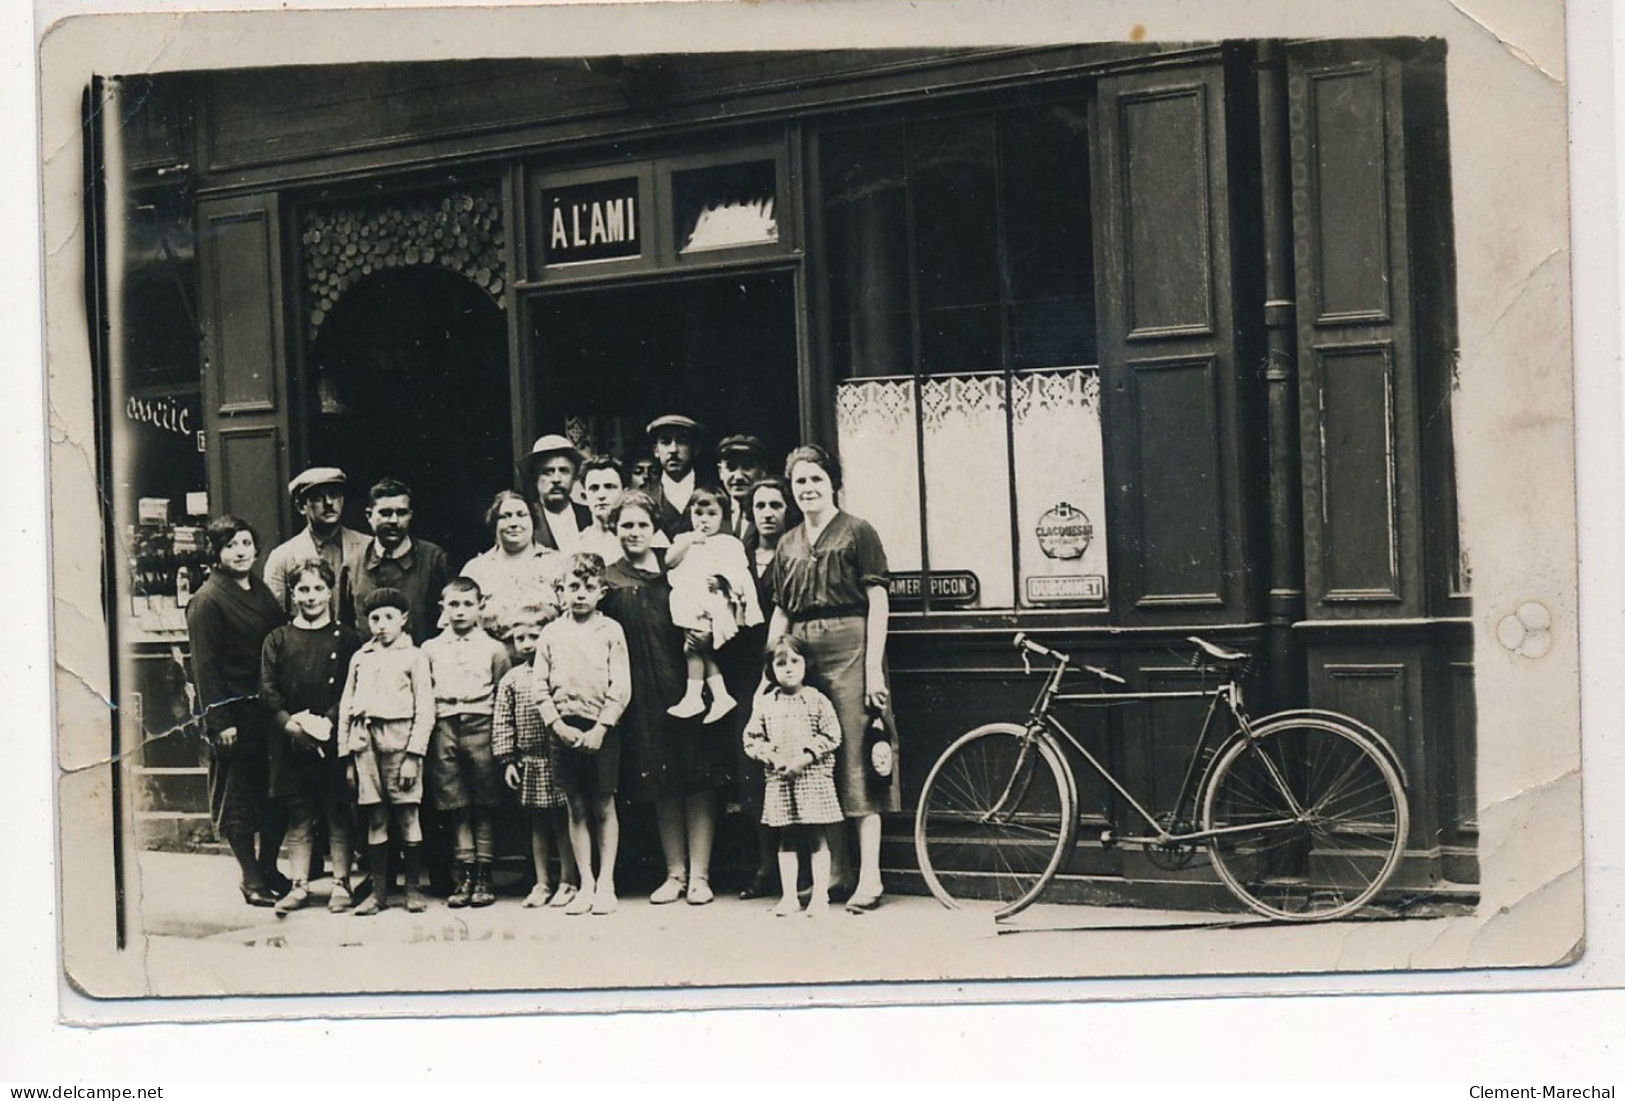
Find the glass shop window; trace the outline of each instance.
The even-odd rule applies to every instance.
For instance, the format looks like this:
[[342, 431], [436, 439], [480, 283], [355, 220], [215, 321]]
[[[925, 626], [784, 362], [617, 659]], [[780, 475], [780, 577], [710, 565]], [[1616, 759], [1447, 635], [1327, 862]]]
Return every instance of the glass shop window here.
[[898, 610], [1106, 608], [1106, 549], [1086, 107], [1075, 102], [948, 119], [891, 123], [824, 133], [820, 156], [839, 448], [848, 473], [845, 506], [877, 525], [894, 569], [893, 598]]
[[743, 163], [673, 171], [672, 180], [676, 253], [681, 256], [727, 248], [776, 243], [780, 238], [776, 211], [776, 164], [771, 158]]

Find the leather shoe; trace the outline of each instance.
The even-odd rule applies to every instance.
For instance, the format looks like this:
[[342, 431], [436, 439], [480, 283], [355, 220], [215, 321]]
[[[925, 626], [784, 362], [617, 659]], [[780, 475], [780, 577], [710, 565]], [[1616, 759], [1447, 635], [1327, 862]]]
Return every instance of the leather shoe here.
[[239, 887], [244, 901], [251, 906], [262, 907], [274, 907], [277, 902], [277, 898], [262, 886], [251, 887], [244, 885]]
[[775, 893], [776, 889], [770, 878], [762, 874], [756, 874], [739, 893], [740, 899], [749, 901], [768, 897]]
[[860, 895], [855, 893], [846, 903], [845, 909], [852, 914], [870, 912], [879, 908], [882, 902], [883, 895], [879, 893], [865, 893]]
[[836, 903], [842, 903], [851, 898], [856, 888], [856, 878], [838, 880], [831, 883], [828, 894], [829, 900]]

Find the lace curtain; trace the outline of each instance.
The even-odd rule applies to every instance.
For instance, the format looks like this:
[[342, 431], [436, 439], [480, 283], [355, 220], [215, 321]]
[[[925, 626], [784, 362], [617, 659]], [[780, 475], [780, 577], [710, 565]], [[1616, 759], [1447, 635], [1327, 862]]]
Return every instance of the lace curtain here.
[[837, 388], [837, 437], [845, 473], [844, 507], [873, 524], [881, 535], [894, 571], [920, 570], [921, 476], [916, 424], [923, 442], [926, 537], [933, 571], [971, 570], [981, 582], [980, 608], [1008, 608], [1023, 605], [1105, 606], [1106, 557], [1098, 369], [1090, 367], [1015, 373], [1010, 380], [1015, 406], [1008, 417], [1005, 376], [987, 373], [927, 377], [916, 390], [913, 378], [860, 379]]

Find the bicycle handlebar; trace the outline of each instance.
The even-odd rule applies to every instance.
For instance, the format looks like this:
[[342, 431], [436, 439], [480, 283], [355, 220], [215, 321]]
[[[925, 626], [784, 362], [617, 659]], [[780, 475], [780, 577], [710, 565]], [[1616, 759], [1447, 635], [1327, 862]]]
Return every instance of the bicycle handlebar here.
[[[1052, 659], [1063, 666], [1071, 664], [1071, 657], [1034, 641], [1023, 632], [1019, 632], [1014, 636], [1013, 643], [1018, 650], [1038, 654]], [[1120, 676], [1108, 670], [1090, 665], [1084, 664], [1077, 667], [1101, 680], [1125, 686], [1128, 682]]]

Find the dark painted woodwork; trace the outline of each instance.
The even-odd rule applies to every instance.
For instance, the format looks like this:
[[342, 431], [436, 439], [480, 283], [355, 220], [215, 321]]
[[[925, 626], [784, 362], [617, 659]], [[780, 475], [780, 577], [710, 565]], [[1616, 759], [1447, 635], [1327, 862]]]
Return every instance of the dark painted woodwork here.
[[1431, 613], [1461, 617], [1470, 613], [1469, 570], [1460, 553], [1455, 488], [1452, 402], [1459, 356], [1456, 311], [1456, 277], [1449, 135], [1442, 43], [1424, 43], [1421, 62], [1404, 67], [1406, 169], [1405, 196], [1410, 234], [1408, 249], [1419, 373], [1423, 507], [1425, 511], [1427, 597]]
[[285, 364], [286, 341], [282, 269], [284, 250], [275, 195], [202, 202], [198, 214], [201, 321], [204, 333], [204, 411], [211, 512], [239, 515], [256, 527], [262, 555], [284, 538], [289, 526], [285, 487], [289, 477], [287, 453], [289, 386]]
[[189, 74], [132, 74], [118, 78], [119, 94], [116, 100], [121, 116], [117, 129], [123, 143], [124, 168], [138, 185], [165, 180], [181, 179], [192, 166], [196, 83]]
[[1314, 142], [1308, 170], [1319, 204], [1319, 216], [1312, 220], [1313, 246], [1318, 257], [1314, 318], [1319, 325], [1362, 320], [1382, 321], [1388, 318], [1390, 278], [1386, 164], [1384, 85], [1368, 68], [1313, 74], [1309, 123], [1317, 135], [1336, 137]]
[[1310, 668], [1309, 687], [1314, 705], [1340, 710], [1370, 725], [1386, 738], [1403, 765], [1412, 822], [1401, 883], [1423, 888], [1441, 880], [1476, 882], [1476, 862], [1471, 855], [1476, 839], [1470, 815], [1474, 814], [1472, 732], [1475, 719], [1472, 697], [1471, 624], [1442, 622], [1425, 626], [1372, 624], [1359, 627], [1304, 627]]
[[1317, 469], [1322, 514], [1317, 519], [1324, 529], [1327, 545], [1336, 551], [1323, 560], [1323, 600], [1400, 599], [1398, 568], [1398, 537], [1393, 463], [1395, 447], [1393, 364], [1390, 345], [1318, 348], [1313, 358], [1320, 386], [1318, 416], [1320, 424], [1312, 459]]
[[1230, 169], [1225, 66], [1215, 63], [1104, 78], [1098, 83], [1093, 187], [1100, 359], [1107, 454], [1114, 613], [1125, 624], [1223, 621], [1252, 616], [1253, 563], [1247, 515], [1255, 491], [1241, 464], [1238, 370], [1240, 340], [1232, 264]]
[[1426, 614], [1421, 501], [1416, 323], [1411, 298], [1404, 109], [1399, 60], [1361, 47], [1309, 47], [1293, 53], [1289, 82], [1298, 323], [1302, 374], [1300, 413], [1306, 589], [1310, 618], [1417, 617]]
[[1041, 49], [943, 50], [861, 50], [796, 53], [709, 54], [661, 57], [483, 61], [219, 71], [201, 81], [204, 189], [240, 188], [511, 154], [525, 150], [603, 142], [607, 135], [672, 136], [676, 147], [691, 148], [702, 127], [790, 113], [808, 114], [885, 105], [929, 95], [933, 101], [1019, 85], [1029, 93], [1045, 80], [1213, 53], [1213, 48], [1122, 43]]
[[1127, 305], [1128, 339], [1143, 339], [1176, 332], [1211, 333], [1213, 326], [1213, 267], [1211, 251], [1205, 98], [1209, 88], [1199, 84], [1154, 94], [1121, 96], [1117, 107], [1124, 162], [1121, 189], [1128, 240]]
[[1141, 554], [1138, 560], [1140, 607], [1156, 604], [1217, 605], [1224, 603], [1224, 534], [1218, 481], [1221, 470], [1214, 361], [1210, 357], [1162, 362], [1129, 361], [1133, 392], [1133, 421], [1138, 443], [1132, 475], [1138, 494]]
[[1292, 224], [1286, 60], [1276, 45], [1261, 46], [1256, 77], [1258, 130], [1261, 269], [1263, 276], [1261, 311], [1265, 331], [1264, 370], [1266, 411], [1265, 426], [1268, 478], [1266, 545], [1269, 550], [1266, 613], [1269, 624], [1268, 701], [1277, 706], [1300, 705], [1304, 700], [1302, 655], [1291, 626], [1304, 615], [1298, 377], [1292, 246]]
[[211, 434], [211, 453], [217, 466], [217, 477], [211, 477], [211, 485], [217, 487], [218, 511], [238, 516], [248, 521], [258, 535], [260, 558], [281, 541], [279, 514], [283, 494], [276, 491], [281, 485], [267, 485], [267, 472], [277, 469], [282, 448], [279, 431], [273, 426], [247, 427], [234, 425], [220, 428]]

